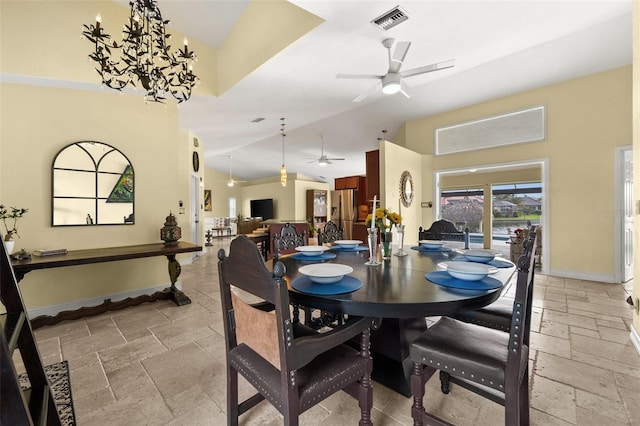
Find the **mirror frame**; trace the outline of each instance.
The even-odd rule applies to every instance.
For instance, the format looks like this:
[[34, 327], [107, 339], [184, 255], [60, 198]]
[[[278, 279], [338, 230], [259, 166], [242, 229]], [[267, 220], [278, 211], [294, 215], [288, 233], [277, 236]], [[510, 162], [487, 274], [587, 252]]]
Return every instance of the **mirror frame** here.
[[[410, 172], [406, 170], [402, 172], [400, 179], [400, 197], [403, 207], [410, 207], [414, 199], [415, 191], [413, 180]], [[408, 190], [410, 191], [408, 194]]]
[[[51, 170], [51, 227], [78, 226], [133, 225], [135, 222], [135, 172], [130, 160], [123, 152], [109, 144], [103, 142], [87, 140], [82, 140], [67, 145], [58, 151], [53, 160]], [[131, 177], [131, 201], [124, 202], [131, 205], [131, 213], [127, 216], [123, 216], [122, 222], [115, 222], [101, 223], [98, 213], [99, 205], [100, 200], [108, 203], [107, 199], [111, 196], [105, 197], [99, 195], [97, 187], [98, 183], [97, 178], [102, 174], [112, 175], [118, 173], [111, 171], [101, 171], [100, 168], [101, 163], [105, 156], [112, 153], [116, 153], [122, 157], [127, 163], [124, 170], [120, 173], [115, 187], [111, 190], [111, 194], [113, 194], [116, 187], [122, 184], [122, 177], [128, 170]], [[96, 189], [91, 195], [85, 196], [75, 196], [55, 195], [55, 189], [56, 171], [88, 173], [94, 173]], [[88, 218], [81, 223], [56, 223], [56, 199], [67, 199], [71, 198], [91, 200], [95, 200], [95, 208], [93, 211], [94, 216], [90, 222]], [[94, 163], [95, 168], [92, 172], [90, 169], [80, 168], [56, 167], [56, 163], [61, 155], [69, 148], [79, 149], [85, 151], [89, 159]], [[87, 149], [83, 147], [83, 144], [100, 145], [104, 146], [106, 152], [99, 158], [94, 157]]]

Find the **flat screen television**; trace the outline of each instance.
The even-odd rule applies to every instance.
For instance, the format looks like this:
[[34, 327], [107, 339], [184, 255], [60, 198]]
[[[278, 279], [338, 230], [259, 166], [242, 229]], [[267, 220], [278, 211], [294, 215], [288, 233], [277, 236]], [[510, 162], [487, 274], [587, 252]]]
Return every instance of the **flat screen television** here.
[[273, 199], [263, 199], [259, 200], [250, 200], [250, 209], [251, 217], [262, 217], [263, 220], [266, 220], [274, 218], [273, 209]]

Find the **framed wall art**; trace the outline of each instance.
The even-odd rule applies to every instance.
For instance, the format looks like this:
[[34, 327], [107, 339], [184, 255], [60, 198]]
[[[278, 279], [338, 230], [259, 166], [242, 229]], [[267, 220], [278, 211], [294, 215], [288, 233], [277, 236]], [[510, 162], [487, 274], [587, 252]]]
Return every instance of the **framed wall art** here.
[[204, 192], [204, 210], [207, 211], [212, 211], [212, 205], [211, 194], [211, 190], [205, 189]]

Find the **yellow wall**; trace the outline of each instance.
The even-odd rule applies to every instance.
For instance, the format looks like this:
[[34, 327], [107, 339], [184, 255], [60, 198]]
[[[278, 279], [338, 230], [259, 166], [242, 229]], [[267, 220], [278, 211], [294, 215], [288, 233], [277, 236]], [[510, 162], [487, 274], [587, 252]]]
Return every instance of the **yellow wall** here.
[[550, 258], [550, 273], [555, 275], [581, 277], [610, 281], [614, 280], [614, 215], [609, 214], [614, 208], [614, 147], [631, 144], [631, 66], [621, 68], [537, 89], [406, 123], [406, 148], [425, 154], [432, 154], [434, 129], [441, 127], [537, 105], [546, 105], [547, 137], [545, 141], [450, 155], [433, 156], [433, 171], [549, 158], [549, 229], [550, 241], [545, 244], [545, 252]]
[[486, 184], [517, 183], [525, 183], [538, 181], [542, 179], [541, 170], [539, 167], [520, 170], [493, 172], [487, 172], [471, 173], [460, 175], [443, 176], [440, 181], [440, 185], [441, 189], [479, 188]]
[[[380, 169], [381, 193], [382, 198], [381, 203], [382, 207], [401, 214], [402, 222], [405, 226], [405, 244], [409, 245], [417, 243], [418, 230], [421, 215], [420, 196], [422, 192], [423, 172], [421, 168], [422, 162], [422, 155], [387, 141], [380, 141], [380, 150], [381, 165]], [[400, 206], [400, 179], [403, 171], [409, 171], [412, 177], [414, 188], [414, 199], [410, 207]]]
[[249, 3], [240, 18], [229, 33], [218, 51], [218, 72], [219, 78], [217, 86], [222, 94], [243, 78], [296, 40], [322, 23], [322, 19], [288, 2], [281, 0], [274, 0], [268, 1], [254, 0]]
[[206, 167], [205, 174], [205, 189], [211, 190], [212, 198], [212, 211], [205, 213], [205, 217], [227, 217], [229, 212], [228, 209], [228, 201], [229, 197], [236, 197], [236, 205], [238, 213], [241, 213], [242, 201], [242, 183], [236, 184], [232, 187], [228, 187], [226, 182], [229, 180], [229, 174], [212, 169]]
[[[169, 211], [177, 212], [179, 198], [188, 199], [188, 187], [181, 187], [181, 177], [190, 165], [180, 164], [188, 154], [187, 138], [180, 138], [177, 128], [177, 110], [175, 106], [147, 105], [137, 96], [123, 96], [113, 92], [90, 92], [0, 83], [0, 201], [6, 205], [28, 208], [29, 212], [19, 223], [20, 238], [15, 247], [30, 250], [46, 247], [64, 247], [70, 250], [160, 242], [159, 232]], [[135, 226], [51, 227], [51, 173], [52, 161], [57, 152], [66, 145], [80, 140], [95, 140], [110, 144], [122, 151], [130, 159], [135, 171]], [[21, 288], [28, 307], [38, 307], [161, 285], [168, 282], [165, 258], [149, 259], [30, 272], [22, 281]], [[178, 223], [188, 229], [186, 223]]]

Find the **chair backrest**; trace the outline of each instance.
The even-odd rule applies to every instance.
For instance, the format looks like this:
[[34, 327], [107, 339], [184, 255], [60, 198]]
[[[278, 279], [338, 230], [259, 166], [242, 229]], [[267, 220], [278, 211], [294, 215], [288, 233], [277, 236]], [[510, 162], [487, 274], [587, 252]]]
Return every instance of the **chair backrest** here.
[[328, 221], [324, 227], [324, 229], [322, 232], [318, 232], [318, 243], [321, 245], [326, 243], [330, 243], [335, 241], [344, 239], [344, 234], [342, 229], [339, 229], [336, 223], [332, 221]]
[[287, 223], [282, 226], [282, 228], [272, 236], [273, 240], [273, 249], [272, 254], [275, 260], [281, 255], [293, 253], [295, 252], [295, 248], [301, 246], [308, 244], [308, 234], [306, 230], [299, 231], [292, 223]]
[[438, 240], [461, 241], [465, 241], [465, 233], [457, 229], [453, 223], [444, 219], [433, 222], [429, 229], [425, 230], [420, 226], [419, 230], [418, 240]]
[[[223, 248], [218, 253], [218, 268], [226, 346], [228, 352], [240, 345], [245, 344], [281, 371], [286, 371], [285, 328], [291, 324], [287, 284], [283, 277], [286, 271], [283, 264], [275, 263], [273, 273], [267, 269], [257, 245], [243, 234], [234, 239], [230, 245], [229, 256], [225, 257]], [[239, 297], [231, 291], [232, 286], [242, 290], [250, 295], [273, 305], [275, 309], [271, 312], [266, 312], [253, 306]]]
[[[524, 346], [528, 347], [531, 322], [532, 300], [533, 285], [535, 272], [535, 250], [537, 238], [537, 233], [534, 226], [532, 227], [528, 239], [523, 243], [524, 248], [522, 256], [518, 259], [517, 266], [518, 270], [517, 274], [516, 291], [513, 308], [509, 341], [508, 347], [507, 368], [506, 376], [514, 377], [521, 368], [520, 363], [528, 361], [522, 358], [528, 356], [523, 352]], [[517, 392], [517, 389], [505, 389], [505, 392]], [[505, 387], [510, 385], [510, 381], [506, 381]], [[512, 381], [511, 384], [516, 383]]]

